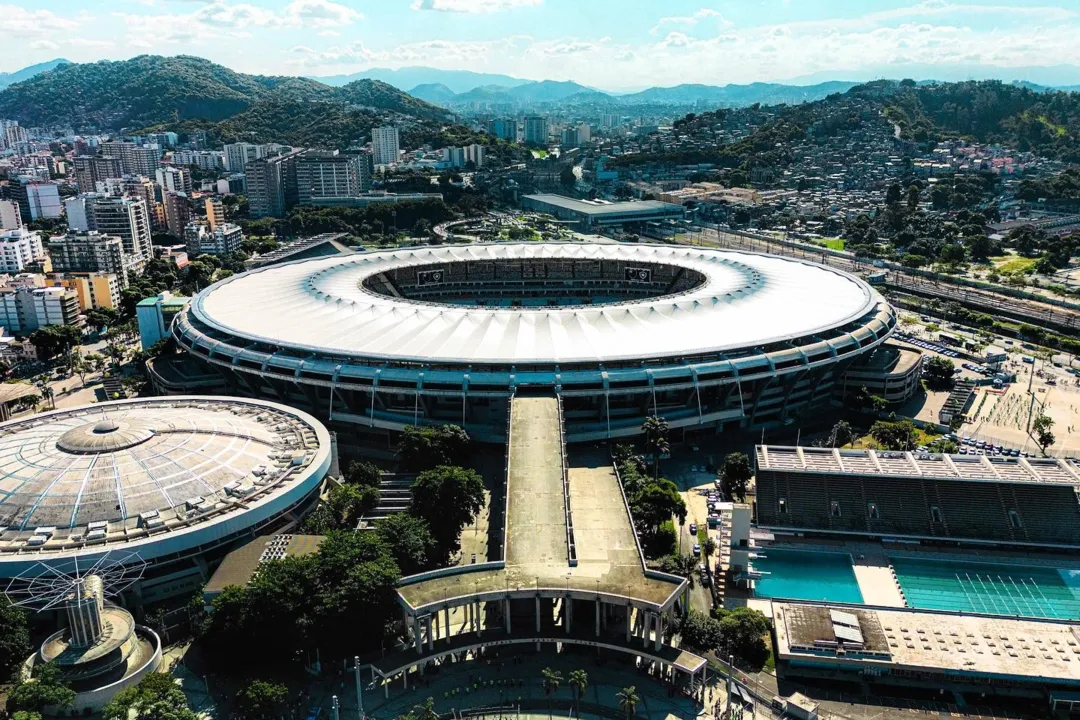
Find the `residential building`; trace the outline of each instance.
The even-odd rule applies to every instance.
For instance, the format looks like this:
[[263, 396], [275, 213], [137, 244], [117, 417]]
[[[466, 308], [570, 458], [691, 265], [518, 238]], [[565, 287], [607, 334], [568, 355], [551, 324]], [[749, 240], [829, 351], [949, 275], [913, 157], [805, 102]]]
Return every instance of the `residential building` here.
[[246, 176], [242, 172], [231, 174], [226, 178], [218, 179], [216, 187], [216, 193], [223, 195], [231, 195], [244, 194], [246, 191]]
[[283, 217], [286, 211], [297, 203], [298, 199], [296, 164], [297, 157], [303, 151], [293, 151], [285, 154], [262, 158], [249, 162], [245, 168], [249, 206], [249, 213], [253, 218], [270, 217]]
[[120, 159], [122, 169], [125, 174], [137, 175], [154, 176], [161, 157], [161, 151], [156, 147], [142, 146], [132, 142], [125, 142], [115, 141], [101, 144], [102, 155]]
[[14, 333], [29, 333], [42, 327], [53, 325], [71, 325], [81, 327], [84, 321], [80, 314], [78, 294], [73, 290], [60, 287], [34, 287], [21, 285], [15, 286], [0, 287], [0, 325]]
[[158, 253], [158, 258], [173, 263], [179, 270], [190, 264], [190, 261], [186, 245], [181, 244], [172, 246], [155, 246]]
[[84, 273], [53, 274], [46, 278], [46, 285], [50, 287], [61, 287], [76, 291], [80, 310], [84, 312], [97, 308], [117, 309], [120, 304], [122, 287], [119, 278], [111, 273], [88, 272]]
[[523, 141], [527, 144], [531, 144], [546, 145], [548, 138], [548, 123], [546, 117], [534, 116], [524, 118], [524, 126]]
[[464, 152], [465, 160], [466, 165], [471, 162], [475, 168], [479, 169], [483, 167], [485, 162], [485, 146], [478, 144], [472, 144], [463, 148]]
[[188, 195], [182, 192], [166, 192], [162, 194], [166, 225], [169, 233], [177, 237], [183, 237], [184, 229], [190, 221], [190, 211]]
[[0, 272], [11, 274], [23, 272], [29, 265], [41, 265], [46, 258], [40, 236], [37, 232], [32, 232], [21, 227], [0, 233]]
[[80, 192], [95, 192], [97, 184], [110, 178], [120, 178], [123, 174], [121, 161], [114, 157], [101, 157], [89, 156], [76, 156], [72, 162], [77, 185]]
[[210, 172], [215, 172], [224, 168], [224, 156], [222, 152], [212, 151], [178, 150], [172, 154], [172, 162], [177, 165], [184, 166], [194, 166], [202, 170]]
[[398, 163], [400, 155], [400, 145], [398, 129], [392, 125], [372, 128], [372, 144], [373, 160], [375, 165], [389, 165]]
[[152, 133], [146, 136], [147, 141], [160, 147], [165, 148], [174, 148], [178, 143], [178, 133], [166, 131], [167, 132]]
[[447, 147], [442, 150], [443, 161], [447, 163], [452, 167], [463, 167], [465, 164], [465, 153], [464, 148]]
[[98, 192], [117, 197], [127, 197], [140, 198], [145, 200], [152, 230], [165, 227], [164, 208], [158, 198], [158, 186], [153, 179], [143, 176], [126, 175], [118, 178], [112, 178], [98, 183]]
[[344, 153], [337, 151], [306, 150], [296, 158], [297, 191], [299, 204], [309, 204], [320, 199], [349, 197], [357, 195], [370, 188], [370, 155], [366, 153]]
[[220, 224], [225, 223], [225, 214], [224, 207], [220, 199], [215, 197], [207, 197], [205, 203], [205, 208], [208, 225], [212, 231]]
[[188, 305], [190, 298], [174, 295], [166, 291], [154, 297], [144, 299], [137, 304], [136, 309], [141, 345], [143, 349], [147, 350], [169, 335], [169, 329], [174, 317]]
[[64, 207], [69, 231], [88, 232], [94, 226], [92, 202], [96, 199], [103, 198], [103, 195], [96, 193], [86, 193], [64, 199]]
[[491, 132], [496, 138], [513, 142], [518, 140], [519, 127], [517, 119], [497, 118], [491, 122]]
[[97, 231], [79, 232], [69, 230], [67, 234], [51, 237], [48, 241], [48, 249], [53, 271], [63, 273], [102, 273], [115, 275], [121, 287], [126, 287], [128, 283], [123, 243], [120, 237], [103, 234]]
[[186, 168], [171, 166], [163, 166], [156, 169], [155, 176], [158, 184], [164, 192], [184, 193], [190, 195], [192, 191], [192, 181], [190, 171]]
[[24, 225], [19, 208], [18, 203], [12, 200], [0, 200], [0, 230], [10, 230], [20, 228]]
[[93, 201], [91, 215], [93, 219], [91, 228], [103, 234], [119, 237], [122, 241], [124, 254], [124, 263], [129, 272], [141, 272], [145, 265], [153, 256], [149, 218], [146, 203], [142, 198], [100, 198]]
[[217, 255], [223, 255], [239, 251], [242, 246], [243, 236], [241, 228], [237, 225], [229, 223], [218, 224], [214, 229], [200, 222], [192, 222], [187, 225], [184, 232], [184, 236], [187, 252], [192, 255], [208, 254]]
[[63, 216], [63, 206], [59, 193], [59, 184], [52, 181], [44, 182], [36, 181], [23, 184], [31, 221], [43, 218], [56, 218]]
[[227, 144], [223, 146], [224, 164], [225, 169], [234, 173], [244, 172], [248, 163], [263, 157], [265, 153], [264, 146], [241, 142], [239, 143]]

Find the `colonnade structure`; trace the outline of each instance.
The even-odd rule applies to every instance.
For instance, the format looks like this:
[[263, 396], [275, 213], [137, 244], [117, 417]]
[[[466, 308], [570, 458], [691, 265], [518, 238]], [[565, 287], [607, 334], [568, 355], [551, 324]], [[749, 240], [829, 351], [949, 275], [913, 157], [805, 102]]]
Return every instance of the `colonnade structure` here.
[[534, 647], [576, 645], [635, 656], [658, 666], [662, 676], [677, 679], [681, 673], [693, 688], [702, 687], [707, 661], [668, 642], [674, 617], [688, 610], [689, 584], [686, 579], [646, 568], [624, 494], [608, 457], [598, 452], [568, 460], [565, 448], [561, 404], [556, 396], [534, 397], [519, 395], [512, 399], [509, 417], [502, 560], [438, 570], [404, 578], [397, 591], [410, 639], [409, 646], [372, 663], [373, 678], [381, 678], [387, 695], [392, 681], [400, 677], [407, 688], [409, 672], [450, 656], [481, 655], [494, 646]]

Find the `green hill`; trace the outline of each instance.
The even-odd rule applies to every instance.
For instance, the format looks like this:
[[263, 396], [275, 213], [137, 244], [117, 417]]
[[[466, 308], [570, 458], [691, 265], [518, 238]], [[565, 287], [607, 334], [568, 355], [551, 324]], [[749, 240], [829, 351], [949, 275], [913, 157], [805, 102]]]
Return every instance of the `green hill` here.
[[306, 78], [241, 74], [206, 60], [189, 56], [166, 57], [145, 55], [124, 61], [63, 65], [0, 91], [0, 117], [13, 118], [28, 126], [70, 125], [79, 130], [117, 130], [123, 128], [164, 127], [192, 120], [219, 122], [232, 118], [263, 103], [338, 103], [345, 114], [352, 107], [402, 113], [424, 118], [444, 118], [446, 112], [377, 81], [361, 80], [337, 89]]

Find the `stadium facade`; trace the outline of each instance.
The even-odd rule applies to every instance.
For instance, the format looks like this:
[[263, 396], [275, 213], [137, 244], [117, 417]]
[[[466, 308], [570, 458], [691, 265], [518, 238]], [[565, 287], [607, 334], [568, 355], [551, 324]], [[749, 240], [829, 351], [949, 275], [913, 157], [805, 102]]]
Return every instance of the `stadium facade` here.
[[209, 577], [209, 566], [242, 540], [295, 521], [317, 497], [321, 482], [331, 466], [331, 438], [324, 425], [303, 412], [265, 401], [208, 397], [170, 397], [119, 401], [56, 411], [0, 425], [0, 578], [28, 578], [45, 564], [67, 571], [91, 563], [114, 550], [134, 553], [150, 565], [135, 595], [146, 602], [196, 589]]
[[829, 268], [775, 256], [689, 247], [611, 244], [525, 243], [410, 248], [288, 263], [235, 276], [202, 291], [171, 326], [179, 346], [223, 376], [229, 394], [261, 397], [300, 407], [329, 421], [387, 433], [418, 424], [459, 423], [481, 441], [504, 442], [509, 399], [522, 389], [555, 392], [563, 399], [568, 441], [593, 441], [636, 434], [646, 416], [659, 413], [675, 428], [722, 430], [782, 425], [828, 404], [845, 370], [864, 361], [892, 334], [896, 320], [893, 309], [866, 282]]

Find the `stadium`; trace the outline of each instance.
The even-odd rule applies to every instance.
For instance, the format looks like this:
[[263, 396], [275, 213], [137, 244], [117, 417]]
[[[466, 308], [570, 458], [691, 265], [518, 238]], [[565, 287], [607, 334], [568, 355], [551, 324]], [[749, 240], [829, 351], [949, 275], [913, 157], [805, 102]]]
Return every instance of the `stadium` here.
[[45, 564], [68, 571], [78, 563], [84, 567], [114, 550], [135, 553], [150, 566], [135, 593], [146, 602], [197, 588], [208, 578], [208, 567], [240, 540], [291, 522], [312, 502], [331, 463], [331, 435], [317, 420], [301, 412], [273, 403], [232, 398], [174, 397], [119, 401], [61, 410], [0, 425], [0, 578], [29, 578]]
[[172, 325], [173, 336], [188, 354], [209, 364], [224, 378], [228, 393], [260, 397], [303, 408], [324, 420], [387, 434], [417, 424], [458, 423], [480, 441], [505, 442], [508, 401], [519, 391], [556, 392], [563, 400], [568, 442], [603, 440], [636, 434], [647, 415], [661, 414], [673, 428], [725, 431], [786, 424], [830, 402], [844, 372], [855, 363], [864, 363], [895, 329], [895, 312], [871, 286], [847, 274], [809, 263], [761, 254], [686, 247], [618, 244], [529, 243], [407, 248], [308, 260], [267, 267], [226, 279], [202, 291]]

